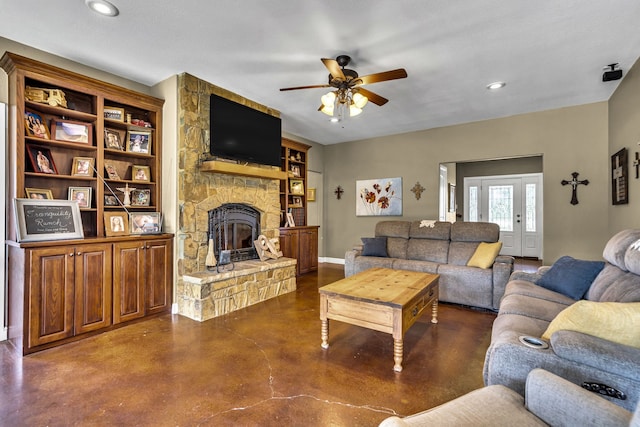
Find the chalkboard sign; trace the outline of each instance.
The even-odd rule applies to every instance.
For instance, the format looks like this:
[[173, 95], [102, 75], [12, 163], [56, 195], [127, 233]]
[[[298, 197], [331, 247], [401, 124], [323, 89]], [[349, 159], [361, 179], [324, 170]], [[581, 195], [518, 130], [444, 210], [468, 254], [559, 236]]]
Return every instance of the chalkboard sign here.
[[59, 200], [47, 200], [15, 199], [15, 205], [17, 221], [17, 231], [18, 241], [36, 241], [51, 240], [74, 239], [84, 238], [79, 207], [77, 201]]

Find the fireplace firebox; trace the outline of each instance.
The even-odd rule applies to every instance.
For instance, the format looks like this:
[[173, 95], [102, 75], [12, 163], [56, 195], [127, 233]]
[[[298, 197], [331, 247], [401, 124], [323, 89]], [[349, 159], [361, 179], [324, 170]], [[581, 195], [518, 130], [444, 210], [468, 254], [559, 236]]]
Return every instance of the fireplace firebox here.
[[209, 211], [209, 224], [208, 236], [213, 242], [215, 256], [219, 261], [221, 251], [230, 251], [230, 261], [235, 262], [258, 258], [253, 242], [257, 239], [260, 234], [260, 212], [248, 204], [228, 203]]

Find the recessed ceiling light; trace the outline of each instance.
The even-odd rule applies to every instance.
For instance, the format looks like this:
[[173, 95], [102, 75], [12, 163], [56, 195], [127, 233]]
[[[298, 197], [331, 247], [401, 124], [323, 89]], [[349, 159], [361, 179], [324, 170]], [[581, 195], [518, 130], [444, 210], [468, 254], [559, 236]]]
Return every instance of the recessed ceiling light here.
[[492, 90], [496, 90], [504, 87], [507, 84], [504, 82], [494, 82], [487, 85], [487, 89]]
[[105, 0], [85, 0], [85, 4], [93, 11], [102, 15], [112, 17], [118, 16], [119, 12], [118, 8], [111, 3]]

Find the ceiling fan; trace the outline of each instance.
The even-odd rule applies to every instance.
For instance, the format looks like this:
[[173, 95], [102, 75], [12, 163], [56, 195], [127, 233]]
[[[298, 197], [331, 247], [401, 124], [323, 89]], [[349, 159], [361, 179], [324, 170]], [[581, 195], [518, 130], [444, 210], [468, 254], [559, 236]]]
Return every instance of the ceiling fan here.
[[348, 106], [350, 117], [359, 114], [366, 103], [370, 101], [379, 106], [384, 105], [389, 100], [362, 87], [363, 85], [398, 79], [407, 77], [406, 70], [402, 68], [363, 76], [359, 76], [355, 70], [345, 68], [352, 59], [347, 55], [340, 55], [335, 59], [322, 58], [321, 60], [330, 73], [328, 79], [328, 84], [313, 85], [283, 88], [279, 91], [332, 87], [337, 90], [328, 93], [322, 97], [322, 104], [318, 110], [332, 116], [336, 108], [344, 115], [344, 111]]

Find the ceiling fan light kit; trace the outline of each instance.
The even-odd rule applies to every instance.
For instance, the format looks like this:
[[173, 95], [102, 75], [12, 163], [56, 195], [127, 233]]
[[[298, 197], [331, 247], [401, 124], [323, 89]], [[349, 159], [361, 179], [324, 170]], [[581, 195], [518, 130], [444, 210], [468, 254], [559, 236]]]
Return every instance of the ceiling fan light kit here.
[[320, 59], [330, 72], [327, 84], [293, 87], [279, 89], [283, 91], [316, 88], [325, 88], [330, 87], [336, 89], [327, 93], [321, 97], [321, 105], [318, 110], [332, 117], [332, 122], [340, 121], [347, 117], [353, 117], [361, 114], [365, 105], [370, 101], [379, 106], [383, 105], [389, 100], [361, 87], [362, 85], [397, 79], [406, 78], [408, 73], [403, 69], [398, 69], [369, 75], [360, 77], [356, 71], [344, 68], [349, 64], [351, 58], [346, 55], [340, 55], [335, 60], [324, 58]]

